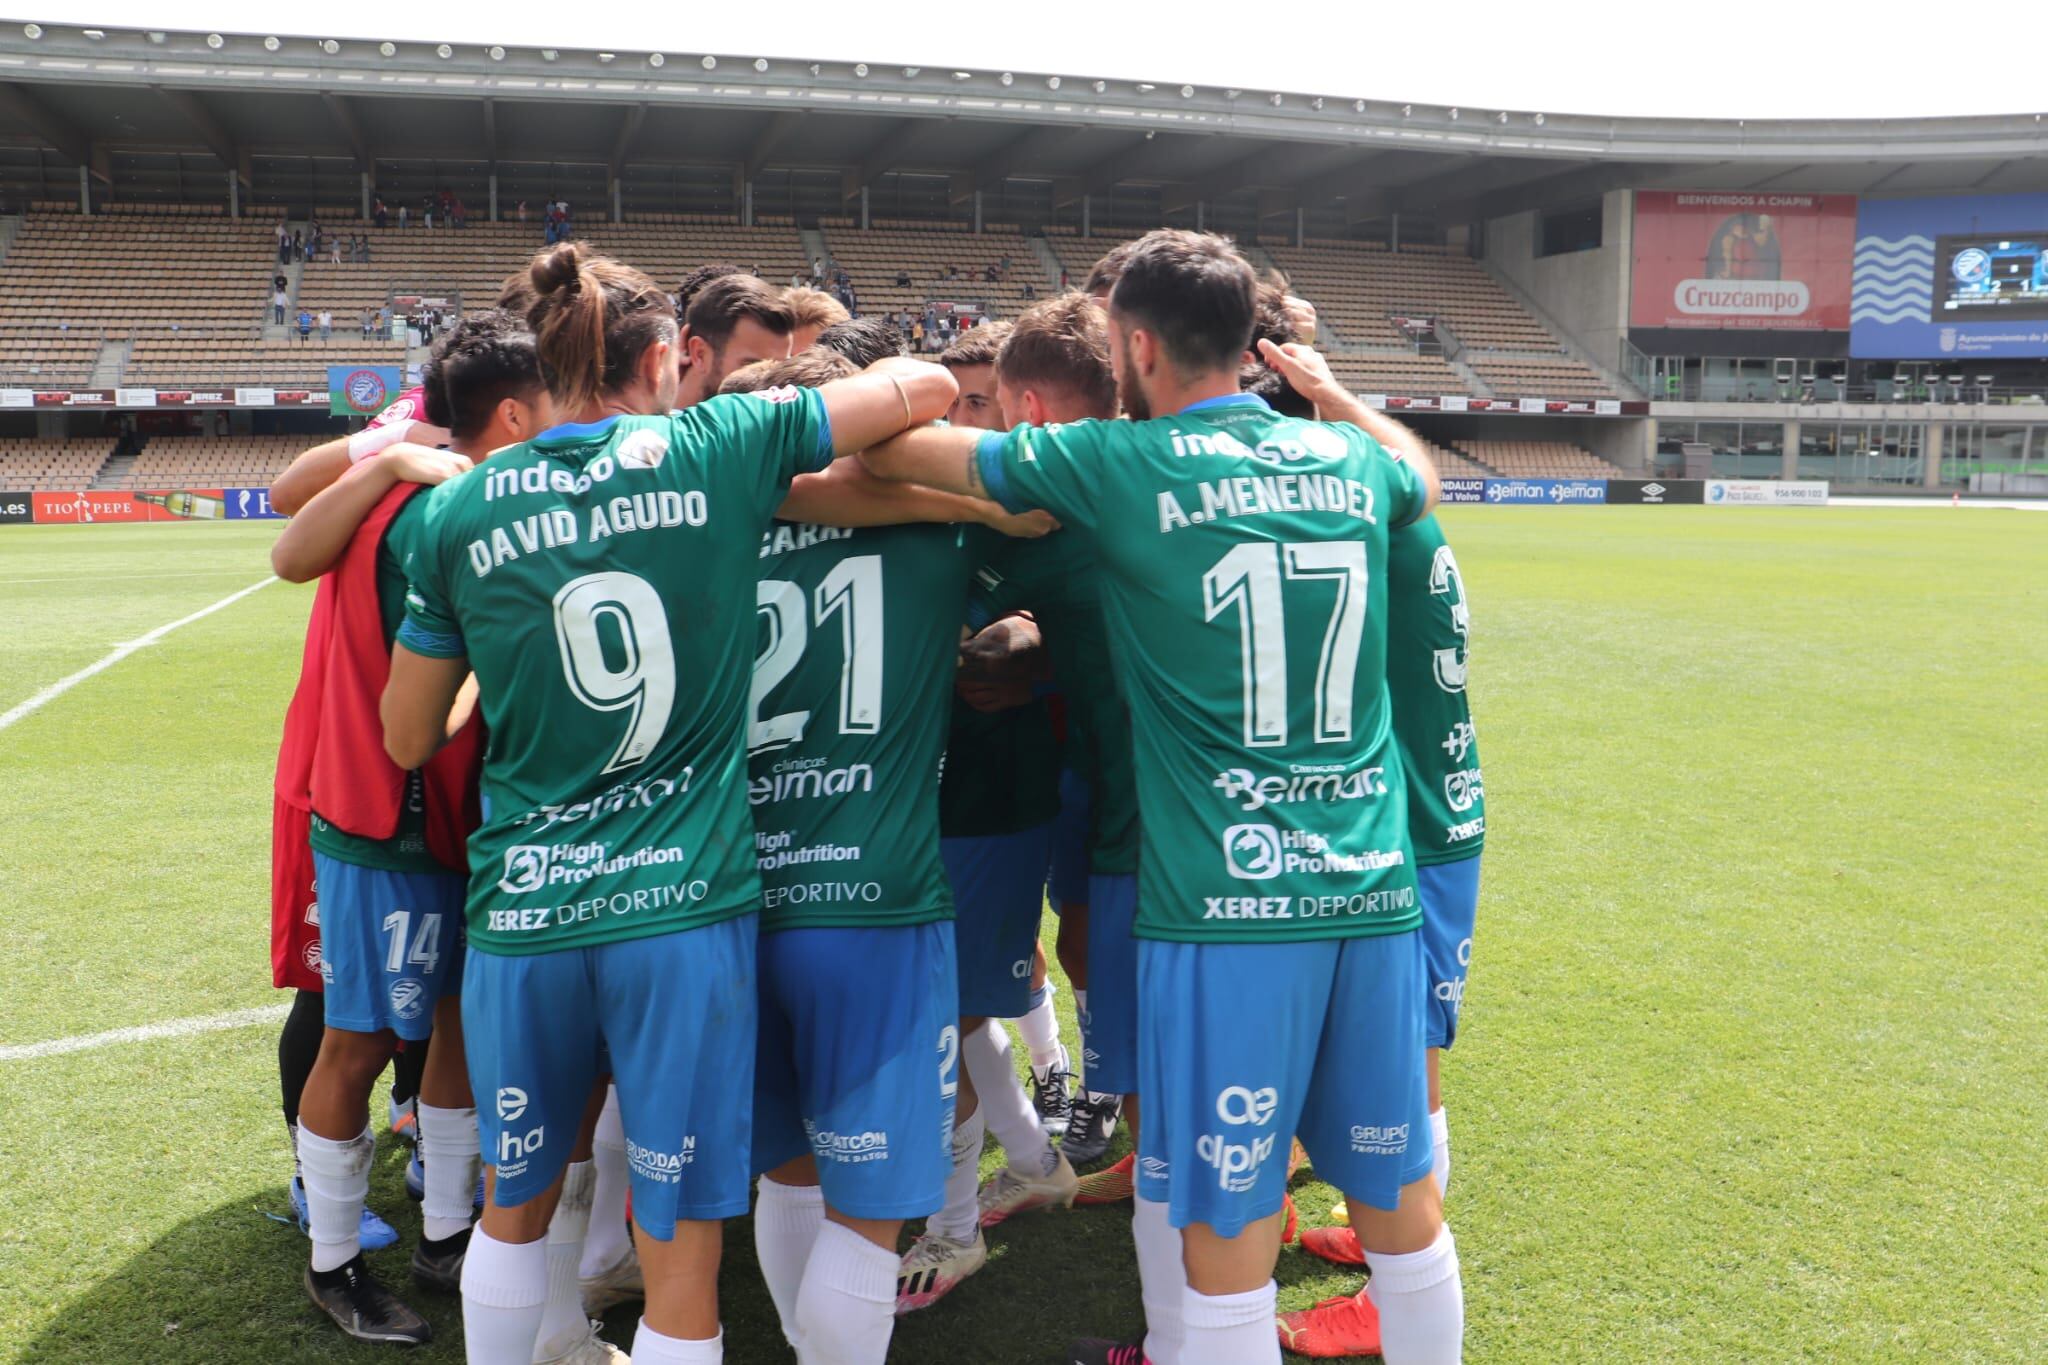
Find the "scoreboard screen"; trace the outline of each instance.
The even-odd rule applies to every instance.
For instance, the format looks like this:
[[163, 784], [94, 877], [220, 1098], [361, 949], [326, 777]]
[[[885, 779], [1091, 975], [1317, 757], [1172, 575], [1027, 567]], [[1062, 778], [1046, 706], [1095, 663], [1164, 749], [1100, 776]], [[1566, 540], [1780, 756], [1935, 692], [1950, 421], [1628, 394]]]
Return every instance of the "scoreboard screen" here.
[[1942, 235], [1936, 242], [1934, 288], [1929, 322], [2048, 320], [2048, 228], [2041, 231], [1997, 236], [1971, 235]]

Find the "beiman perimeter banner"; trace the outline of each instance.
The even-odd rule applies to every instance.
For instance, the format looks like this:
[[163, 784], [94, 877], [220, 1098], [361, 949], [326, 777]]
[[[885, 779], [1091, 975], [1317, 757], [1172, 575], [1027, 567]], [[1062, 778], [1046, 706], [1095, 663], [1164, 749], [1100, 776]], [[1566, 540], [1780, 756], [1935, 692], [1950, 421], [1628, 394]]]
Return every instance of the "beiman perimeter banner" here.
[[1850, 273], [1856, 226], [1857, 200], [1852, 196], [1728, 192], [1642, 192], [1636, 194], [1631, 326], [1639, 328], [1830, 331], [1849, 327]]

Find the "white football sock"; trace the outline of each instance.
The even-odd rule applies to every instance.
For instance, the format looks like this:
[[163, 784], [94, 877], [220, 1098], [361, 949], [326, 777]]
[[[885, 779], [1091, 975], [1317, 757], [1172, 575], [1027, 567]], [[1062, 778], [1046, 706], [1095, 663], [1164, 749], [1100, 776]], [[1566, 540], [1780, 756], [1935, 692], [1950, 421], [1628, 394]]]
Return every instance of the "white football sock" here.
[[963, 1039], [962, 1056], [979, 1101], [978, 1111], [988, 1131], [1001, 1143], [1010, 1166], [1022, 1175], [1038, 1179], [1057, 1167], [1058, 1155], [1041, 1127], [1037, 1113], [1014, 1071], [1007, 1035], [993, 1019]]
[[1186, 1328], [1186, 1343], [1181, 1356], [1181, 1365], [1279, 1365], [1281, 1352], [1274, 1324], [1277, 1295], [1277, 1284], [1272, 1281], [1252, 1291], [1226, 1295], [1203, 1295], [1188, 1287], [1183, 1294], [1183, 1317]]
[[546, 1233], [546, 1300], [532, 1358], [540, 1362], [566, 1355], [590, 1333], [589, 1319], [583, 1312], [578, 1276], [580, 1257], [591, 1214], [595, 1175], [592, 1162], [571, 1162], [566, 1167], [561, 1196]]
[[1445, 1109], [1439, 1108], [1430, 1113], [1429, 1119], [1433, 1144], [1433, 1174], [1439, 1190], [1440, 1198], [1447, 1197], [1451, 1162], [1447, 1115]]
[[475, 1108], [451, 1109], [420, 1103], [417, 1109], [417, 1126], [424, 1190], [422, 1208], [424, 1236], [437, 1242], [468, 1228], [474, 1211], [475, 1188], [480, 1162], [479, 1136]]
[[651, 1328], [643, 1317], [638, 1325], [630, 1355], [636, 1365], [723, 1365], [722, 1334], [706, 1340], [690, 1340], [668, 1337]]
[[461, 1282], [466, 1359], [474, 1365], [500, 1365], [531, 1360], [545, 1310], [548, 1273], [546, 1245], [542, 1240], [521, 1244], [496, 1241], [479, 1225], [473, 1233], [464, 1260]]
[[579, 1273], [585, 1278], [593, 1278], [619, 1263], [631, 1246], [626, 1210], [629, 1179], [623, 1128], [616, 1087], [610, 1087], [593, 1135], [593, 1161], [595, 1182], [589, 1226], [584, 1243]]
[[1077, 987], [1073, 989], [1078, 1029], [1080, 1035], [1081, 1047], [1079, 1060], [1073, 1067], [1078, 1082], [1085, 1082], [1087, 1048], [1086, 1037], [1089, 1022], [1088, 1007], [1088, 990]]
[[388, 1126], [395, 1131], [399, 1128], [401, 1120], [406, 1114], [411, 1113], [417, 1118], [417, 1096], [402, 1102], [394, 1098], [387, 1098], [389, 1115]]
[[1018, 1031], [1029, 1051], [1033, 1068], [1041, 1074], [1052, 1064], [1063, 1060], [1064, 1051], [1059, 1040], [1058, 1021], [1053, 1002], [1057, 987], [1049, 980], [1045, 985], [1033, 994], [1030, 1009], [1016, 1021]]
[[1391, 1255], [1365, 1251], [1365, 1258], [1371, 1274], [1366, 1289], [1380, 1316], [1384, 1365], [1453, 1365], [1461, 1359], [1464, 1312], [1459, 1264], [1451, 1231], [1445, 1225], [1430, 1248], [1415, 1253]]
[[298, 1136], [299, 1156], [308, 1211], [308, 1230], [312, 1242], [311, 1263], [315, 1271], [332, 1270], [348, 1262], [360, 1252], [359, 1233], [375, 1149], [374, 1138], [368, 1126], [356, 1137], [340, 1142], [318, 1136], [301, 1124]]
[[1167, 1203], [1137, 1197], [1132, 1222], [1147, 1330], [1143, 1350], [1150, 1365], [1184, 1365], [1183, 1301], [1186, 1283], [1181, 1232], [1169, 1224]]
[[893, 1329], [898, 1255], [892, 1249], [880, 1247], [843, 1225], [827, 1221], [819, 1232], [804, 1273], [796, 1311], [800, 1334], [799, 1365], [884, 1365]]
[[941, 1210], [927, 1220], [927, 1232], [958, 1242], [972, 1242], [979, 1223], [978, 1191], [980, 1158], [985, 1140], [985, 1122], [978, 1107], [975, 1113], [956, 1123], [952, 1141], [952, 1168], [945, 1184], [945, 1202]]
[[758, 1261], [785, 1335], [794, 1348], [800, 1344], [796, 1315], [798, 1296], [814, 1244], [825, 1221], [822, 1191], [818, 1186], [788, 1186], [772, 1181], [764, 1175], [759, 1182], [759, 1196], [754, 1217], [754, 1237]]

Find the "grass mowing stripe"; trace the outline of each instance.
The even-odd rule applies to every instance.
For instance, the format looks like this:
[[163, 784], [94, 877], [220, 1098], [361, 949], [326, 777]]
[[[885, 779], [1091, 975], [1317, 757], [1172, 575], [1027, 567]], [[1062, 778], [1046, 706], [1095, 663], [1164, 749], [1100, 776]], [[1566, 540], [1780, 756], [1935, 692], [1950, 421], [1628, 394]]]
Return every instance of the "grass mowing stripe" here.
[[188, 1018], [19, 1045], [0, 1045], [0, 1062], [27, 1060], [101, 1048], [126, 1043], [183, 1037], [281, 1021], [290, 1006], [279, 1005], [245, 1009], [217, 1015]]
[[273, 575], [187, 616], [159, 627], [136, 639], [121, 645], [92, 664], [48, 686], [0, 716], [0, 731], [5, 729], [39, 710], [49, 702], [139, 650], [157, 642], [178, 629], [217, 612], [279, 580]]

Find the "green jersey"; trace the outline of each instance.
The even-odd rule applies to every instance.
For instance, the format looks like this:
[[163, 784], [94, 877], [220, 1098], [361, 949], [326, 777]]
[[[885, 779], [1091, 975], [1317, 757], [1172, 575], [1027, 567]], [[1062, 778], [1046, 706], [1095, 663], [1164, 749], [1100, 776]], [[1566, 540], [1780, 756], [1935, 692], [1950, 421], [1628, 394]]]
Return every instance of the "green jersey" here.
[[[424, 783], [418, 771], [408, 773], [397, 828], [392, 838], [382, 840], [354, 835], [327, 822], [316, 811], [311, 814], [309, 843], [314, 852], [354, 865], [401, 872], [449, 873], [451, 869], [433, 857], [426, 842]], [[375, 581], [386, 644], [394, 640], [404, 617], [406, 588], [405, 559], [419, 539], [428, 499], [424, 492], [411, 495], [387, 523], [376, 554]]]
[[761, 539], [795, 474], [820, 468], [832, 458], [829, 424], [818, 392], [788, 388], [714, 398], [681, 413], [558, 426], [434, 490], [426, 531], [408, 566], [411, 589], [399, 642], [420, 655], [469, 660], [490, 738], [482, 779], [484, 823], [470, 839], [469, 944], [487, 953], [530, 954], [680, 931], [756, 911], [761, 901], [747, 784], [745, 741]]
[[1045, 508], [1094, 546], [1102, 569], [1103, 608], [1132, 720], [1143, 826], [1136, 933], [1153, 939], [1270, 941], [1404, 932], [1420, 925], [1400, 760], [1390, 733], [1385, 675], [1387, 532], [1419, 515], [1426, 496], [1414, 473], [1357, 428], [1281, 417], [1254, 395], [1227, 395], [1150, 422], [1090, 422], [989, 434], [979, 446], [979, 472], [990, 493], [1011, 509]]
[[762, 888], [762, 932], [817, 927], [914, 925], [951, 917], [951, 895], [939, 854], [938, 789], [949, 698], [969, 572], [980, 550], [979, 527], [909, 526], [848, 530], [778, 522], [762, 537], [757, 595], [760, 645], [754, 668], [749, 736], [749, 790]]
[[1138, 861], [1138, 810], [1128, 711], [1117, 688], [1103, 609], [1099, 573], [1091, 543], [1085, 538], [1056, 533], [1038, 539], [1009, 541], [978, 577], [991, 618], [1019, 609], [1033, 612], [1050, 652], [1056, 685], [1066, 700], [1068, 725], [1067, 762], [1088, 781], [1093, 799], [1088, 848], [1091, 871], [1109, 876], [1135, 873]]
[[1466, 687], [1469, 610], [1464, 585], [1455, 558], [1434, 516], [1393, 532], [1388, 567], [1388, 688], [1393, 711], [1393, 728], [1407, 778], [1410, 829], [1416, 862], [1422, 865], [1458, 861], [1481, 853], [1485, 834], [1484, 787]]

